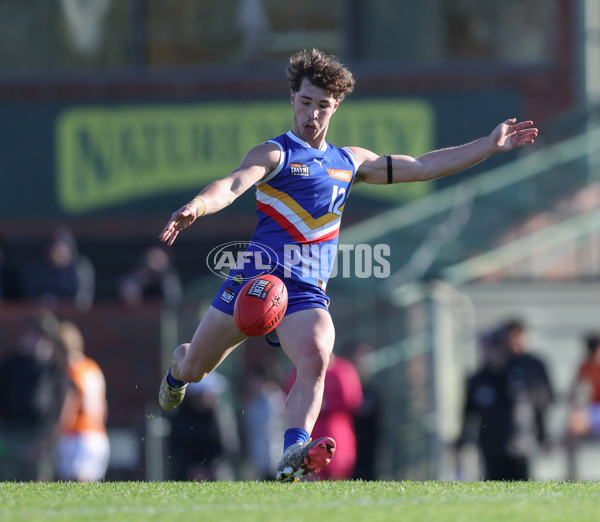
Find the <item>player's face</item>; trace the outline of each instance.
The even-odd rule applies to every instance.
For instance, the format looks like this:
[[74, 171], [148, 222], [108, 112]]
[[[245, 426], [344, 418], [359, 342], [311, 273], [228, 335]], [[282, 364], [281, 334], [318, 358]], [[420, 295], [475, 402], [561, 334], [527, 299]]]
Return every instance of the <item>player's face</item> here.
[[339, 100], [335, 99], [329, 92], [312, 85], [308, 79], [304, 78], [299, 90], [291, 93], [291, 101], [294, 108], [294, 119], [293, 132], [299, 137], [313, 147], [320, 148], [325, 138], [331, 116], [336, 111], [339, 104]]

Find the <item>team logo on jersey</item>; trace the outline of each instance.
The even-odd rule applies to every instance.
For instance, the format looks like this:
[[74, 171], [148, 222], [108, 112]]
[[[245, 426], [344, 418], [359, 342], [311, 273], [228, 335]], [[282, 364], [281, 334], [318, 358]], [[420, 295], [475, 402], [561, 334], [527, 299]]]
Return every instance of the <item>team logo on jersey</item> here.
[[344, 181], [349, 182], [351, 181], [352, 177], [352, 171], [348, 170], [332, 169], [327, 169], [327, 171], [330, 177]]
[[237, 274], [232, 278], [232, 285], [234, 286], [238, 286], [243, 282], [245, 281], [246, 277], [246, 275], [242, 272], [241, 272]]
[[310, 170], [309, 165], [305, 164], [292, 162], [290, 165], [290, 176], [310, 177]]

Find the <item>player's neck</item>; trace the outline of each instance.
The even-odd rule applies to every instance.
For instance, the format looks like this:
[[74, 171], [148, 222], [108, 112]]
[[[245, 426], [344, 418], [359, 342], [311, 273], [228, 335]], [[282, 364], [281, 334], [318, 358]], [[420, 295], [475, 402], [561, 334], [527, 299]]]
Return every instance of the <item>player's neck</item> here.
[[291, 132], [299, 139], [303, 141], [312, 148], [320, 150], [324, 150], [326, 147], [325, 137], [325, 133], [319, 136], [314, 139], [308, 139], [300, 133], [295, 129], [291, 129]]

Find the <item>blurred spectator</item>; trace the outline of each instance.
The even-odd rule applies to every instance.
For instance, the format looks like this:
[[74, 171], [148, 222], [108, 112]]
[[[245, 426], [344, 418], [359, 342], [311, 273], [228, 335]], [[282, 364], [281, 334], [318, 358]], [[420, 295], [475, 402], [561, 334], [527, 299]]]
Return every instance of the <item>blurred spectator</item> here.
[[[363, 393], [359, 375], [356, 369], [349, 360], [332, 353], [326, 374], [323, 400], [320, 413], [310, 437], [314, 439], [325, 436], [331, 436], [336, 442], [336, 453], [330, 464], [313, 478], [323, 480], [344, 480], [352, 478], [357, 456], [357, 447], [354, 423], [354, 418], [363, 401]], [[294, 371], [288, 380], [286, 388], [288, 394], [294, 382], [296, 375]]]
[[570, 407], [567, 430], [568, 478], [572, 480], [576, 479], [577, 471], [575, 465], [575, 452], [581, 439], [587, 438], [600, 439], [600, 334], [590, 334], [585, 337], [586, 354], [578, 369], [570, 398]]
[[5, 242], [1, 236], [0, 239], [0, 302], [20, 299], [22, 296], [22, 288], [20, 280], [20, 275], [9, 254], [10, 254]]
[[239, 450], [239, 441], [238, 430], [233, 413], [221, 399], [228, 386], [226, 378], [217, 372], [213, 372], [200, 382], [189, 384], [186, 393], [186, 399], [175, 411], [171, 419], [171, 432], [169, 438], [169, 451], [172, 480], [193, 480], [200, 481], [233, 480], [235, 472], [234, 466]]
[[571, 399], [572, 410], [569, 421], [569, 430], [573, 435], [583, 436], [592, 434], [600, 438], [600, 334], [591, 334], [586, 337], [585, 342], [587, 350], [585, 358], [578, 369]]
[[467, 380], [463, 431], [458, 443], [458, 449], [468, 440], [471, 428], [476, 422], [479, 427], [478, 444], [484, 460], [486, 480], [528, 480], [530, 475], [529, 460], [541, 446], [546, 444], [545, 416], [552, 397], [552, 392], [544, 365], [538, 359], [523, 353], [523, 338], [515, 334], [514, 322], [510, 321], [501, 328], [486, 335], [481, 340], [483, 363], [482, 368]]
[[284, 433], [283, 421], [285, 402], [285, 396], [281, 388], [274, 379], [269, 378], [266, 371], [261, 371], [257, 369], [247, 374], [243, 388], [241, 425], [243, 436], [245, 455], [250, 468], [247, 473], [248, 479], [257, 480], [275, 480], [275, 475], [274, 471], [281, 456], [281, 443]]
[[536, 418], [535, 422], [537, 427], [537, 439], [545, 449], [549, 442], [546, 423], [548, 410], [554, 399], [554, 391], [545, 362], [538, 356], [530, 352], [528, 344], [528, 330], [526, 325], [521, 319], [511, 319], [503, 323], [503, 330], [506, 341], [513, 357], [511, 361], [511, 370], [517, 373], [522, 372], [521, 379], [526, 382], [533, 401]]
[[57, 477], [62, 480], [84, 482], [99, 481], [104, 478], [108, 466], [109, 454], [109, 441], [106, 429], [107, 410], [105, 377], [99, 365], [84, 353], [84, 340], [78, 327], [73, 322], [65, 321], [60, 324], [59, 336], [67, 355], [67, 370], [75, 391], [72, 406], [64, 411], [61, 420], [61, 432], [56, 449], [56, 467]]
[[378, 442], [381, 405], [381, 401], [378, 389], [373, 381], [374, 347], [369, 343], [362, 342], [355, 345], [348, 350], [350, 360], [357, 370], [360, 378], [363, 392], [363, 400], [361, 405], [354, 417], [354, 422], [358, 452], [353, 477], [354, 479], [375, 480], [377, 475], [376, 470], [377, 455], [376, 450]]
[[133, 271], [122, 279], [119, 286], [119, 294], [122, 301], [130, 306], [136, 306], [148, 300], [159, 299], [169, 306], [174, 306], [180, 301], [182, 292], [180, 278], [172, 264], [171, 251], [161, 247], [151, 247], [145, 252]]
[[39, 298], [45, 306], [52, 308], [59, 302], [72, 302], [80, 311], [87, 311], [92, 305], [95, 293], [95, 270], [89, 259], [79, 254], [75, 238], [70, 230], [64, 226], [55, 231], [45, 249], [44, 258], [34, 269], [30, 279], [29, 297]]
[[527, 374], [528, 382], [533, 383], [533, 390], [540, 395], [536, 400], [537, 404], [546, 406], [539, 408], [538, 413], [543, 417], [537, 420], [544, 433], [539, 436], [545, 439], [545, 411], [554, 398], [554, 394], [553, 389], [545, 363], [540, 358], [529, 351], [528, 344], [528, 335], [527, 328], [524, 322], [518, 319], [512, 319], [504, 323], [503, 328], [506, 341], [511, 352], [517, 359], [519, 364]]
[[29, 318], [14, 351], [0, 365], [0, 437], [2, 441], [2, 450], [0, 456], [0, 479], [5, 480], [28, 481], [33, 480], [51, 480], [53, 476], [53, 451], [59, 431], [59, 420], [66, 403], [69, 381], [66, 375], [66, 356], [58, 340], [59, 322], [52, 313], [44, 310]]

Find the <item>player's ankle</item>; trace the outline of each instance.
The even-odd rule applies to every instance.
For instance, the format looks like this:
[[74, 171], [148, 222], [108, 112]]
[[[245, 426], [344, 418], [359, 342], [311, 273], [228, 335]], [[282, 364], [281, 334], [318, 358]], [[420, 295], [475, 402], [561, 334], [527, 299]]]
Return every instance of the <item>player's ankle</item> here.
[[305, 430], [301, 428], [291, 428], [287, 429], [284, 435], [284, 451], [290, 446], [299, 442], [303, 444], [309, 440], [310, 434]]
[[171, 370], [171, 368], [170, 367], [167, 376], [167, 382], [169, 386], [179, 388], [183, 387], [186, 383], [185, 381], [182, 381], [173, 377]]

